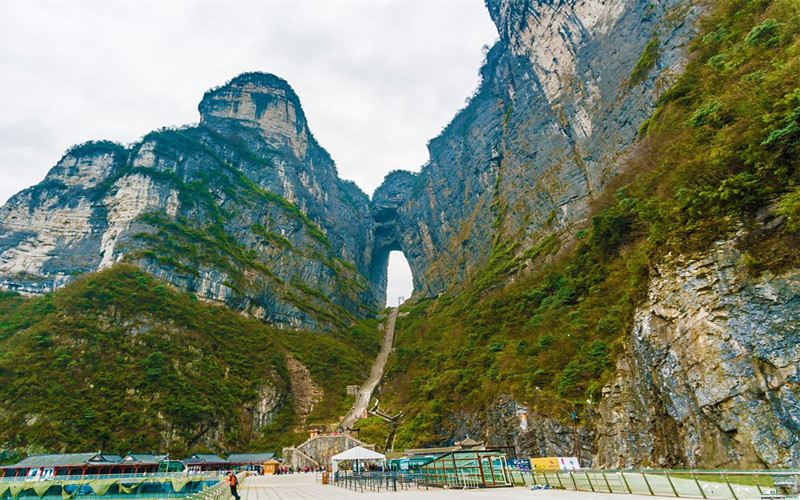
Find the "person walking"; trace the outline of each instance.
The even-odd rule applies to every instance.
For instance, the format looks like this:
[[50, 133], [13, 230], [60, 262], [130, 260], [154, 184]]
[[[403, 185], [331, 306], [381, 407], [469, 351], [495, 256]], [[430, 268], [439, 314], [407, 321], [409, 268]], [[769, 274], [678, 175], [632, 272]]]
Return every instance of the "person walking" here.
[[228, 476], [227, 480], [229, 483], [230, 491], [231, 495], [236, 499], [234, 500], [240, 500], [240, 497], [237, 492], [238, 480], [237, 476], [232, 472], [228, 472]]

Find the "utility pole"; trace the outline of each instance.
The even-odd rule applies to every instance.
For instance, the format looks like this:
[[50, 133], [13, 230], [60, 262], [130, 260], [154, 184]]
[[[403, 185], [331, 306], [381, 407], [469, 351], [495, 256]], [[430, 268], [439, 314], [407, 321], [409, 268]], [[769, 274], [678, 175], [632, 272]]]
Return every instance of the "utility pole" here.
[[577, 433], [578, 417], [575, 411], [575, 407], [573, 406], [571, 414], [573, 425], [572, 425], [574, 441], [574, 447], [575, 455], [578, 461], [579, 465], [581, 464], [581, 452], [579, 444], [578, 431]]

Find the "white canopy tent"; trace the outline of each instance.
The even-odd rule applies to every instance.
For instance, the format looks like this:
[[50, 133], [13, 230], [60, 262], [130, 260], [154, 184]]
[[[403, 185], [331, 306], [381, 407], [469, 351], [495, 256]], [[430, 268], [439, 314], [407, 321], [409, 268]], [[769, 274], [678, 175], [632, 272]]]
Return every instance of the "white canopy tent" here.
[[353, 460], [358, 462], [365, 461], [383, 460], [385, 462], [386, 458], [385, 455], [367, 449], [360, 446], [354, 447], [331, 457], [332, 471], [334, 473], [338, 471], [338, 462], [342, 460]]

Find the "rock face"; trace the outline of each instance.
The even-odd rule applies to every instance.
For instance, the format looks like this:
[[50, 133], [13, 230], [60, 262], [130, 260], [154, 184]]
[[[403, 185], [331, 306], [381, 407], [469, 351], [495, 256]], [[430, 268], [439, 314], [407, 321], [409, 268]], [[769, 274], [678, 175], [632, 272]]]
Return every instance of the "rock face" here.
[[[518, 2], [487, 0], [487, 7], [501, 34], [481, 70], [482, 84], [470, 103], [430, 145], [430, 160], [420, 174], [393, 172], [370, 200], [355, 185], [338, 179], [333, 161], [311, 134], [297, 96], [286, 82], [272, 75], [249, 72], [206, 94], [199, 106], [200, 126], [153, 132], [129, 149], [108, 143], [90, 143], [71, 149], [41, 184], [16, 195], [0, 212], [0, 283], [4, 288], [39, 294], [65, 284], [76, 274], [101, 269], [125, 258], [182, 288], [285, 327], [331, 329], [341, 317], [366, 315], [383, 304], [389, 251], [402, 249], [410, 263], [417, 291], [431, 297], [466, 279], [486, 262], [496, 244], [514, 240], [523, 252], [545, 235], [584, 218], [590, 197], [603, 186], [636, 136], [638, 125], [650, 115], [659, 92], [681, 68], [695, 13], [680, 0], [583, 0]], [[658, 57], [639, 77], [630, 77], [650, 42], [658, 44]]]
[[[430, 160], [417, 175], [392, 173], [373, 196], [372, 213], [382, 237], [376, 237], [375, 263], [381, 262], [383, 249], [402, 249], [414, 273], [416, 293], [432, 297], [465, 280], [487, 262], [494, 248], [505, 241], [519, 243], [518, 252], [586, 217], [590, 200], [624, 164], [626, 152], [636, 139], [639, 125], [651, 115], [658, 97], [681, 71], [699, 12], [686, 1], [592, 0], [527, 1], [485, 0], [500, 36], [481, 70], [482, 84], [467, 106], [429, 146]], [[542, 417], [506, 398], [482, 412], [451, 415], [442, 433], [459, 440], [465, 435], [485, 437], [491, 444], [515, 444], [523, 454], [574, 455], [580, 449], [583, 462], [601, 466], [796, 467], [800, 456], [800, 415], [798, 411], [799, 273], [749, 277], [731, 243], [722, 243], [713, 253], [666, 261], [650, 285], [650, 300], [639, 309], [627, 354], [619, 361], [617, 382], [605, 388], [602, 404], [585, 414], [588, 431]]]
[[333, 161], [310, 133], [297, 96], [285, 81], [265, 73], [242, 74], [224, 86], [207, 92], [200, 104], [200, 126], [154, 131], [130, 148], [106, 142], [83, 144], [68, 151], [41, 184], [18, 193], [0, 211], [0, 287], [27, 293], [49, 292], [71, 280], [74, 275], [105, 268], [120, 260], [128, 260], [182, 288], [282, 327], [325, 329], [340, 327], [353, 317], [363, 317], [382, 305], [382, 295], [373, 293], [366, 279], [371, 263], [372, 228], [368, 225], [368, 197], [352, 183], [338, 179]]
[[618, 379], [604, 389], [597, 422], [597, 462], [601, 465], [616, 464], [621, 459], [629, 466], [647, 465], [710, 468], [724, 467], [759, 468], [797, 467], [800, 462], [800, 337], [800, 273], [797, 269], [777, 275], [766, 273], [755, 278], [749, 275], [731, 241], [724, 241], [710, 254], [679, 257], [660, 269], [650, 284], [648, 301], [638, 309], [628, 353], [617, 363]]
[[[519, 457], [577, 457], [584, 466], [590, 466], [595, 452], [595, 433], [585, 428], [586, 422], [575, 420], [567, 424], [541, 414], [520, 404], [512, 398], [502, 394], [483, 414], [468, 413], [455, 415], [452, 421], [454, 428], [448, 430], [452, 435], [453, 442], [468, 437], [484, 440], [488, 446], [514, 446]], [[570, 416], [565, 410], [564, 417]]]
[[[650, 116], [659, 93], [681, 71], [697, 12], [680, 0], [653, 1], [645, 0], [537, 0], [526, 2], [487, 0], [487, 6], [501, 38], [489, 52], [481, 72], [482, 84], [465, 109], [429, 144], [430, 160], [414, 179], [397, 174], [389, 175], [375, 194], [411, 192], [406, 201], [393, 207], [394, 229], [384, 228], [404, 252], [415, 277], [415, 290], [429, 296], [437, 295], [487, 262], [494, 244], [508, 240], [520, 242], [520, 252], [534, 245], [545, 235], [585, 218], [589, 200], [619, 168], [621, 159], [636, 137], [639, 125]], [[631, 77], [651, 40], [658, 45], [658, 59], [635, 79]]]

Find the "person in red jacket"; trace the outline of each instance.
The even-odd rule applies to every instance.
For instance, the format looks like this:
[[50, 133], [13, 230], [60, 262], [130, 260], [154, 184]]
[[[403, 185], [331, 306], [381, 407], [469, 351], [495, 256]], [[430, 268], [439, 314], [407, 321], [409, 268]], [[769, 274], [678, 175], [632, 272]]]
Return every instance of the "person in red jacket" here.
[[240, 500], [240, 497], [237, 492], [238, 480], [237, 476], [232, 472], [228, 472], [227, 482], [229, 483], [231, 495], [236, 499], [234, 500]]

